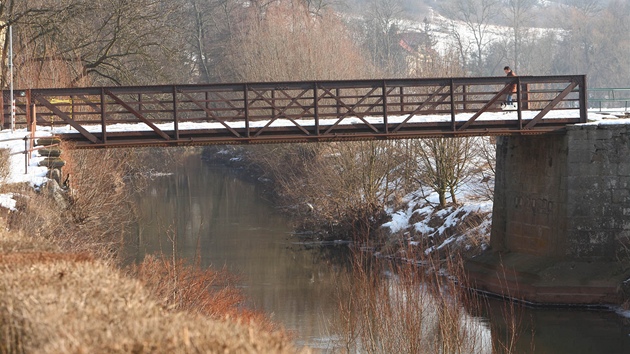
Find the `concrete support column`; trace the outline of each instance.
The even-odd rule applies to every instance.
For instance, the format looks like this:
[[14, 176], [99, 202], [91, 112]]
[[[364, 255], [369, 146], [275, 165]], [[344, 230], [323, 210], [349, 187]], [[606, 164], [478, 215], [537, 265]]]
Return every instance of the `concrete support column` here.
[[500, 137], [497, 141], [497, 160], [493, 214], [493, 225], [491, 237], [492, 250], [506, 252], [519, 252], [548, 257], [558, 257], [562, 255], [566, 236], [566, 184], [567, 150], [565, 134], [544, 136]]

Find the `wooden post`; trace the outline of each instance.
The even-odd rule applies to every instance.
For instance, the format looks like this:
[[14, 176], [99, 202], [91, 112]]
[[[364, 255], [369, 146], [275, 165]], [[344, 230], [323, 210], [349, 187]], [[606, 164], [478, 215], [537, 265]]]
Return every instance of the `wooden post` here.
[[30, 119], [29, 117], [30, 122], [29, 127], [27, 130], [31, 132], [31, 137], [29, 147], [29, 159], [30, 161], [32, 151], [34, 147], [34, 142], [36, 131], [36, 106], [33, 102], [30, 105]]
[[4, 107], [4, 92], [2, 92], [2, 94], [0, 96], [0, 130], [3, 129], [4, 129], [5, 120]]
[[31, 96], [31, 90], [29, 89], [30, 90], [26, 90], [25, 94], [26, 98], [26, 117], [27, 131], [31, 132], [33, 136], [34, 135], [36, 128], [35, 130], [36, 122], [36, 116], [34, 112], [35, 103], [32, 103]]

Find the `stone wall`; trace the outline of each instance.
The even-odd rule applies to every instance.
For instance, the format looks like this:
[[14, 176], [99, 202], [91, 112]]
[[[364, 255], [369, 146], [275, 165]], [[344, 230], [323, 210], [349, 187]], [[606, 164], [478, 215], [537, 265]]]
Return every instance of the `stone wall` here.
[[571, 258], [594, 260], [614, 261], [619, 258], [627, 258], [630, 251], [624, 248], [630, 238], [630, 125], [617, 125], [602, 124], [598, 125], [581, 125], [568, 127], [567, 142], [569, 146], [567, 184], [568, 189], [567, 212], [569, 220], [567, 232], [567, 246], [566, 255]]
[[611, 261], [627, 255], [624, 245], [630, 237], [630, 125], [579, 125], [568, 127], [567, 134], [557, 135], [510, 137], [499, 137], [497, 143], [497, 168], [492, 235], [491, 242], [493, 251], [524, 253], [556, 260]]

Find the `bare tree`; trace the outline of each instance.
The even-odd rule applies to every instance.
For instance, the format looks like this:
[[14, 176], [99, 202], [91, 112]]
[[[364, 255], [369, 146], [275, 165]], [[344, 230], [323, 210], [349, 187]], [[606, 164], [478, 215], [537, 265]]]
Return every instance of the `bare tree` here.
[[[15, 26], [15, 57], [22, 56], [24, 61], [39, 62], [54, 61], [58, 63], [66, 62], [74, 70], [72, 84], [76, 85], [88, 78], [93, 83], [107, 84], [154, 83], [162, 81], [174, 82], [172, 73], [176, 67], [174, 58], [185, 55], [176, 49], [174, 36], [165, 35], [173, 28], [171, 17], [176, 7], [174, 3], [155, 0], [140, 0], [132, 2], [121, 0], [111, 0], [96, 2], [84, 0], [55, 1], [51, 0], [25, 1], [16, 1], [0, 2], [0, 15], [6, 19], [5, 26], [11, 24]], [[2, 53], [6, 58], [6, 50]]]
[[597, 73], [590, 73], [591, 75], [598, 74], [601, 76], [600, 82], [601, 87], [630, 87], [630, 49], [630, 36], [619, 35], [625, 33], [630, 33], [630, 1], [614, 0], [609, 3], [604, 15], [602, 25], [599, 29], [596, 40], [598, 44]]
[[602, 4], [595, 2], [583, 1], [580, 6], [564, 6], [560, 15], [557, 20], [564, 30], [557, 49], [557, 54], [553, 63], [554, 73], [564, 74], [569, 73], [579, 73], [588, 75], [590, 87], [624, 87], [630, 84], [628, 77], [630, 59], [627, 54], [630, 47], [630, 37], [623, 35], [629, 31], [630, 11], [630, 4], [626, 1], [611, 1], [607, 7]]
[[245, 20], [248, 9], [238, 2], [233, 0], [184, 0], [181, 8], [180, 35], [185, 44], [184, 48], [190, 55], [185, 59], [191, 69], [191, 75], [195, 81], [205, 83], [221, 81], [231, 81], [236, 79], [224, 71], [221, 67], [223, 63], [223, 58], [229, 50], [230, 43], [242, 27]]
[[132, 2], [121, 0], [112, 0], [95, 3], [87, 0], [81, 0], [77, 5], [75, 13], [67, 15], [72, 19], [59, 24], [55, 29], [59, 42], [63, 44], [60, 54], [65, 57], [79, 58], [84, 63], [85, 73], [101, 83], [156, 83], [162, 81], [172, 81], [171, 77], [160, 78], [160, 69], [164, 64], [164, 59], [178, 53], [172, 52], [175, 48], [171, 37], [163, 35], [173, 27], [169, 17], [176, 10], [172, 4], [154, 0], [140, 0]]
[[308, 210], [304, 218], [312, 221], [317, 228], [325, 226], [337, 236], [358, 236], [367, 237], [381, 223], [385, 208], [392, 201], [401, 197], [407, 192], [403, 187], [406, 160], [398, 142], [386, 141], [363, 141], [359, 142], [328, 143], [326, 144], [274, 145], [250, 149], [250, 157], [261, 166], [275, 182], [277, 192], [293, 210]]
[[504, 7], [506, 16], [512, 30], [512, 68], [517, 72], [519, 72], [521, 52], [523, 37], [527, 36], [528, 28], [528, 24], [533, 23], [530, 20], [530, 16], [531, 12], [538, 1], [536, 0], [507, 0]]
[[374, 66], [382, 70], [386, 76], [406, 76], [406, 67], [402, 49], [399, 45], [399, 33], [402, 29], [401, 20], [403, 13], [402, 5], [400, 0], [369, 0], [364, 19], [363, 27], [365, 32], [363, 45]]
[[[2, 47], [2, 59], [0, 65], [2, 65], [2, 74], [1, 83], [2, 87], [7, 87], [10, 77], [8, 64], [9, 46], [10, 42], [9, 37], [9, 25], [13, 30], [13, 47], [14, 57], [23, 57], [33, 58], [32, 52], [39, 52], [38, 58], [52, 58], [56, 56], [51, 49], [51, 40], [40, 40], [49, 33], [59, 13], [63, 12], [66, 7], [59, 4], [56, 4], [45, 1], [27, 1], [9, 0], [0, 2], [0, 31]], [[16, 77], [20, 76], [19, 72], [16, 72]], [[26, 46], [29, 41], [32, 45]]]
[[602, 10], [604, 6], [603, 1], [599, 0], [573, 0], [569, 2], [571, 6], [576, 8], [582, 12], [587, 13], [594, 13], [598, 12]]
[[229, 72], [240, 81], [316, 80], [370, 77], [373, 71], [370, 65], [360, 56], [359, 51], [352, 41], [346, 27], [336, 15], [327, 11], [320, 12], [320, 16], [312, 16], [305, 6], [294, 1], [275, 2], [267, 7], [262, 18], [257, 21], [247, 21], [248, 26], [232, 38], [221, 65], [222, 69]]
[[486, 48], [492, 43], [491, 28], [493, 21], [497, 19], [501, 7], [500, 0], [447, 0], [442, 6], [442, 10], [451, 20], [448, 30], [455, 43], [460, 53], [462, 63], [466, 64], [470, 58], [474, 63], [473, 67], [466, 66], [466, 69], [476, 75], [483, 75], [483, 62]]
[[460, 185], [470, 177], [473, 165], [473, 157], [474, 138], [431, 138], [429, 139], [418, 139], [413, 141], [414, 149], [411, 151], [418, 164], [417, 178], [421, 184], [429, 187], [438, 194], [440, 208], [447, 207], [446, 194], [449, 193], [453, 203], [457, 205], [457, 200], [456, 193]]
[[472, 174], [478, 179], [473, 189], [477, 197], [490, 201], [494, 200], [494, 187], [496, 171], [496, 137], [482, 137], [475, 140]]

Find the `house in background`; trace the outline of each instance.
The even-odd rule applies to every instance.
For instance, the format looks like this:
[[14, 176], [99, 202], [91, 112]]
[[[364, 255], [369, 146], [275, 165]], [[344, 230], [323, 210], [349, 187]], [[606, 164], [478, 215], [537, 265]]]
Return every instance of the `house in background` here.
[[399, 33], [399, 45], [404, 50], [407, 69], [408, 74], [411, 76], [422, 76], [432, 64], [434, 59], [438, 57], [438, 53], [433, 47], [434, 44], [431, 36], [426, 33], [422, 32], [409, 31]]

